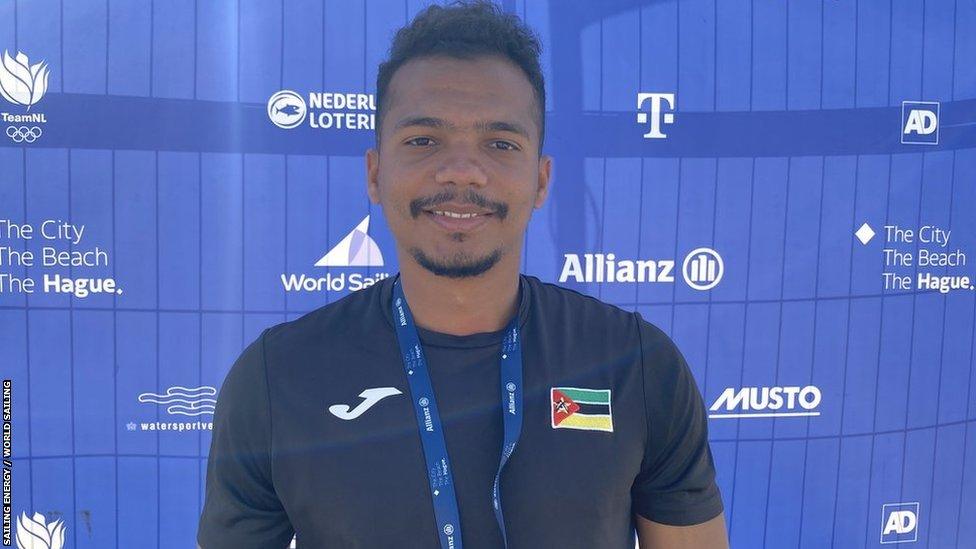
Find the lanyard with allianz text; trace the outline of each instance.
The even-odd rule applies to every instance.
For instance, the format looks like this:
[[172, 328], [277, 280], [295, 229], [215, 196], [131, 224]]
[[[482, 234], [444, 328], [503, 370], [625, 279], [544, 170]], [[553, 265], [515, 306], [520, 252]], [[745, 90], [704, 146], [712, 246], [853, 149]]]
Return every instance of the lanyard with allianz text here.
[[[451, 466], [427, 364], [412, 315], [406, 302], [398, 275], [393, 287], [392, 311], [399, 345], [416, 415], [429, 478], [435, 520], [442, 549], [462, 549], [460, 519]], [[500, 476], [519, 439], [522, 422], [522, 357], [517, 311], [506, 330], [501, 352], [500, 379], [504, 433], [503, 447], [491, 494], [493, 510], [507, 548], [507, 539], [501, 505]]]

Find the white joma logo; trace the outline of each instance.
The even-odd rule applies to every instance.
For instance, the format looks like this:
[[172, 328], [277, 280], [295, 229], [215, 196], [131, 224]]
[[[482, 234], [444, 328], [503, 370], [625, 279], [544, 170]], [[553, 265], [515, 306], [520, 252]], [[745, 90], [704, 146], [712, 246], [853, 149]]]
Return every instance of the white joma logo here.
[[401, 391], [393, 387], [379, 387], [377, 388], [370, 388], [361, 392], [358, 396], [364, 399], [359, 405], [352, 409], [347, 404], [336, 404], [329, 407], [329, 412], [335, 416], [343, 420], [351, 420], [357, 418], [374, 405], [384, 398], [391, 396], [402, 394]]

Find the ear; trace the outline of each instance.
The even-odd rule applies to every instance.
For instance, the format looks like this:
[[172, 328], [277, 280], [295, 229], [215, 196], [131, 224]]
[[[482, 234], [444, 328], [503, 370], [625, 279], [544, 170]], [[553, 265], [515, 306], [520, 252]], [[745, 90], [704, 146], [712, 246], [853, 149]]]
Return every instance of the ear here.
[[548, 155], [544, 155], [540, 157], [538, 177], [537, 190], [534, 206], [537, 209], [541, 207], [547, 198], [551, 178], [552, 158]]
[[370, 200], [373, 204], [380, 204], [380, 198], [378, 178], [379, 162], [379, 152], [375, 149], [371, 148], [366, 151], [366, 173], [367, 193]]

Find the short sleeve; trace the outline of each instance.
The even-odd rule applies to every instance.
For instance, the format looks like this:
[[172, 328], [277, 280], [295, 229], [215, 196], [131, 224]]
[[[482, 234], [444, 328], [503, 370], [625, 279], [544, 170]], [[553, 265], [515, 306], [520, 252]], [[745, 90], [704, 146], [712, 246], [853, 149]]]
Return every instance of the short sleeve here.
[[632, 501], [634, 512], [652, 521], [668, 525], [683, 526], [698, 524], [713, 518], [723, 512], [723, 504], [715, 478], [715, 470], [708, 440], [707, 417], [701, 395], [689, 367], [681, 353], [667, 334], [635, 313], [638, 320], [643, 358], [645, 407], [648, 429], [647, 443], [641, 469], [632, 487]]
[[271, 427], [269, 401], [262, 335], [248, 346], [232, 366], [221, 386], [215, 407], [212, 439], [207, 466], [205, 502], [199, 523], [197, 541], [203, 549], [287, 548], [294, 531], [273, 486], [271, 475]]

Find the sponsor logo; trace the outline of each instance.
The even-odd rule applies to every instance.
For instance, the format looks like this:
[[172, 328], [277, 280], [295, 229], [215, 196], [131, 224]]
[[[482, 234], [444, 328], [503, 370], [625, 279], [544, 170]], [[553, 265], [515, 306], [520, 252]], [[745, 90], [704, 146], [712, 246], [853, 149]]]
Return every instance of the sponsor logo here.
[[421, 397], [418, 401], [418, 403], [421, 407], [424, 420], [424, 427], [427, 432], [433, 432], [434, 430], [433, 422], [429, 407], [430, 403], [428, 397]]
[[16, 537], [18, 549], [63, 549], [66, 528], [61, 518], [48, 523], [45, 517], [39, 513], [35, 512], [32, 517], [28, 517], [23, 511], [17, 519], [17, 532]]
[[720, 255], [710, 248], [701, 247], [694, 250], [685, 257], [682, 266], [682, 274], [686, 283], [694, 289], [703, 291], [711, 289], [718, 284], [724, 273], [724, 264]]
[[551, 387], [551, 425], [553, 429], [575, 429], [613, 432], [611, 404], [611, 389], [592, 389], [572, 387]]
[[359, 130], [373, 130], [375, 119], [375, 99], [374, 94], [326, 92], [309, 92], [306, 100], [300, 93], [290, 90], [282, 90], [273, 94], [269, 99], [267, 105], [268, 118], [281, 129], [292, 129], [303, 125], [307, 121], [308, 127], [327, 130], [336, 129]]
[[402, 394], [401, 391], [393, 387], [379, 387], [364, 390], [358, 396], [364, 400], [355, 407], [351, 409], [349, 405], [343, 404], [336, 404], [329, 407], [329, 412], [336, 417], [343, 420], [352, 420], [357, 418], [384, 398], [391, 396]]
[[939, 141], [939, 121], [940, 103], [923, 101], [903, 101], [901, 113], [901, 144], [922, 144], [937, 145]]
[[290, 90], [282, 90], [272, 95], [269, 99], [267, 105], [267, 112], [270, 120], [279, 127], [285, 129], [289, 129], [297, 127], [305, 120], [307, 112], [307, 107], [305, 102], [300, 95]]
[[[644, 138], [651, 139], [663, 139], [668, 138], [666, 134], [662, 132], [662, 124], [673, 124], [675, 116], [673, 112], [663, 112], [662, 104], [666, 104], [669, 111], [674, 110], [676, 104], [675, 93], [638, 93], [637, 98], [637, 120], [638, 124], [649, 124], [649, 131], [643, 135]], [[649, 113], [643, 110], [645, 103], [649, 104]]]
[[916, 542], [918, 537], [917, 527], [918, 523], [919, 502], [909, 502], [907, 503], [897, 503], [883, 504], [882, 513], [882, 530], [880, 544], [906, 543]]
[[[366, 215], [361, 222], [313, 265], [317, 267], [384, 267], [383, 256], [377, 244], [368, 233], [370, 215]], [[370, 286], [381, 280], [388, 278], [390, 273], [386, 272], [376, 273], [372, 276], [367, 276], [360, 272], [341, 273], [329, 273], [324, 276], [310, 276], [304, 273], [296, 274], [281, 274], [281, 280], [284, 290], [292, 292], [312, 292], [349, 290], [354, 291]]]
[[813, 385], [804, 387], [793, 386], [785, 387], [745, 387], [738, 389], [730, 387], [725, 389], [711, 407], [709, 417], [714, 419], [727, 418], [807, 417], [821, 415], [817, 409], [823, 397], [819, 388]]
[[179, 386], [171, 386], [162, 395], [149, 392], [138, 394], [138, 401], [144, 403], [167, 404], [167, 413], [175, 415], [198, 416], [204, 414], [213, 414], [216, 402], [215, 397], [218, 391], [212, 386], [202, 386], [190, 388]]
[[[579, 283], [671, 283], [675, 281], [674, 269], [676, 261], [672, 259], [618, 259], [614, 253], [594, 253], [578, 254], [566, 253], [564, 257], [564, 263], [559, 278], [559, 282], [573, 280]], [[724, 272], [724, 263], [719, 253], [710, 248], [700, 247], [687, 254], [682, 264], [682, 277], [688, 286], [697, 290], [708, 290], [716, 286], [722, 279]]]
[[50, 70], [46, 62], [41, 61], [32, 65], [27, 55], [18, 51], [14, 57], [5, 50], [0, 61], [0, 95], [8, 102], [25, 108], [23, 113], [0, 112], [0, 119], [9, 124], [3, 132], [15, 143], [33, 143], [42, 136], [44, 130], [38, 125], [47, 123], [45, 112], [30, 112], [32, 106], [36, 105], [44, 96], [47, 90]]
[[[137, 398], [138, 402], [166, 405], [166, 410], [169, 415], [197, 417], [205, 415], [212, 416], [215, 409], [217, 390], [214, 386], [204, 386], [193, 387], [171, 386], [164, 392], [159, 394], [151, 392], [140, 393]], [[151, 421], [141, 422], [130, 421], [125, 424], [126, 431], [213, 431], [213, 422], [199, 419], [194, 421]]]

